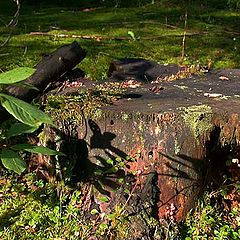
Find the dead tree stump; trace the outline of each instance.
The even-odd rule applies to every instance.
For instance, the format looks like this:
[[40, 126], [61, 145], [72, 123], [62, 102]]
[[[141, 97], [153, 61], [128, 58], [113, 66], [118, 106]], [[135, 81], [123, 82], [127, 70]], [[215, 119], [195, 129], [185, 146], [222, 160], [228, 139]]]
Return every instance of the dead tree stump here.
[[[111, 200], [107, 203], [98, 202], [101, 211], [105, 211], [117, 203], [129, 203], [125, 210], [130, 214], [145, 209], [152, 216], [159, 218], [170, 218], [166, 211], [171, 204], [175, 207], [174, 216], [175, 220], [183, 219], [196, 202], [209, 180], [219, 180], [222, 176], [227, 159], [239, 156], [240, 130], [240, 70], [218, 70], [200, 74], [200, 69], [197, 70], [198, 74], [194, 74], [188, 69], [181, 68], [175, 65], [167, 66], [139, 59], [114, 62], [111, 68], [108, 83], [121, 81], [127, 89], [122, 98], [111, 105], [99, 107], [97, 113], [86, 117], [85, 125], [64, 122], [60, 116], [57, 122], [60, 131], [65, 136], [60, 149], [75, 158], [72, 168], [73, 175], [88, 178], [92, 180], [97, 179], [95, 173], [101, 169], [102, 177], [100, 187], [102, 194], [107, 194]], [[118, 166], [114, 173], [110, 159]], [[65, 146], [72, 141], [74, 148], [70, 149]], [[119, 166], [120, 158], [124, 160], [124, 166]], [[124, 193], [123, 188], [128, 185], [130, 190]], [[121, 178], [126, 186], [121, 185], [117, 180]], [[133, 173], [132, 178], [127, 177], [129, 173]], [[109, 189], [115, 188], [115, 193]]]

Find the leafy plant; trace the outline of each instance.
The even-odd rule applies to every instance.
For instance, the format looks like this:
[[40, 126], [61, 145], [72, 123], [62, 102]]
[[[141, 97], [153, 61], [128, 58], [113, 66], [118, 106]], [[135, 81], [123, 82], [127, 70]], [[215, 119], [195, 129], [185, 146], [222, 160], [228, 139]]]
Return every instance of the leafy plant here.
[[[191, 211], [188, 215], [183, 227], [182, 232], [186, 240], [195, 239], [239, 239], [240, 235], [239, 225], [240, 227], [239, 218], [239, 204], [234, 198], [239, 196], [235, 189], [239, 188], [239, 183], [233, 183], [228, 186], [222, 185], [218, 191], [210, 193], [206, 192], [202, 199], [199, 200], [198, 204], [195, 209], [195, 211]], [[225, 195], [226, 187], [228, 188], [229, 194]]]
[[[28, 133], [32, 133], [38, 129], [42, 123], [54, 125], [52, 119], [46, 114], [40, 110], [36, 107], [12, 96], [8, 95], [4, 93], [0, 93], [0, 103], [18, 122], [11, 123], [10, 127], [5, 123], [0, 126], [0, 159], [4, 167], [17, 173], [20, 174], [26, 169], [26, 165], [24, 161], [20, 156], [19, 153], [25, 151], [32, 153], [38, 153], [48, 155], [62, 155], [62, 153], [50, 149], [46, 147], [41, 146], [37, 146], [30, 144], [16, 144], [12, 145], [12, 139], [20, 135]], [[31, 75], [35, 70], [31, 68], [17, 68], [7, 72], [0, 74], [0, 85], [3, 89], [6, 85], [19, 83]]]

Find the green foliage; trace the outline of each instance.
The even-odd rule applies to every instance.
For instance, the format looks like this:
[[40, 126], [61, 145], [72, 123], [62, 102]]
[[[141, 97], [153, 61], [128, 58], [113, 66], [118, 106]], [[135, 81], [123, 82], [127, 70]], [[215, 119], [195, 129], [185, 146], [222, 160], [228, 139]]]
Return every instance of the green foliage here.
[[28, 133], [32, 133], [38, 129], [38, 126], [32, 126], [17, 122], [15, 123], [13, 123], [10, 127], [4, 134], [6, 138], [8, 138], [21, 135], [22, 134]]
[[26, 67], [18, 67], [20, 68], [16, 68], [7, 72], [4, 72], [0, 74], [0, 84], [13, 84], [24, 80], [35, 72], [35, 69]]
[[0, 184], [0, 194], [1, 198], [0, 213], [0, 239], [11, 239], [24, 240], [35, 239], [39, 240], [44, 239], [88, 239], [87, 236], [88, 231], [92, 229], [92, 224], [88, 223], [81, 219], [82, 214], [79, 208], [80, 200], [79, 191], [77, 190], [69, 196], [70, 192], [65, 186], [62, 190], [61, 195], [59, 198], [56, 191], [59, 186], [54, 185], [40, 180], [36, 180], [36, 176], [32, 174], [25, 176], [25, 180], [13, 179], [8, 178], [6, 182], [2, 184], [2, 178]]
[[[22, 13], [16, 32], [8, 46], [0, 50], [0, 69], [4, 71], [19, 66], [33, 67], [40, 60], [42, 55], [50, 52], [61, 46], [73, 42], [71, 35], [79, 36], [100, 37], [100, 39], [86, 39], [79, 37], [78, 41], [83, 48], [87, 50], [87, 57], [79, 65], [92, 80], [106, 80], [110, 61], [114, 59], [129, 57], [143, 58], [156, 61], [161, 63], [194, 64], [206, 65], [210, 59], [214, 68], [239, 68], [240, 57], [240, 39], [238, 35], [239, 27], [239, 13], [228, 9], [227, 0], [221, 1], [157, 1], [153, 4], [139, 5], [135, 2], [134, 7], [122, 8], [101, 7], [97, 2], [94, 6], [100, 6], [83, 12], [83, 9], [93, 6], [86, 1], [78, 1], [80, 7], [74, 8], [70, 3], [68, 7], [60, 7], [56, 5], [36, 7], [23, 4], [21, 9]], [[186, 48], [184, 61], [181, 60], [182, 39], [184, 30], [184, 23], [185, 3], [189, 4], [188, 10]], [[52, 36], [35, 36], [28, 33], [41, 31], [53, 34]], [[131, 41], [128, 34], [129, 30], [133, 32], [138, 41]], [[0, 8], [0, 14], [4, 15], [6, 8]], [[0, 42], [5, 38], [0, 33]], [[60, 34], [70, 35], [64, 38]], [[127, 38], [119, 41], [118, 38]], [[133, 1], [128, 1], [131, 5]], [[41, 41], [41, 47], [38, 46]]]
[[11, 145], [11, 149], [15, 150], [16, 151], [26, 151], [32, 153], [37, 153], [45, 155], [50, 155], [48, 156], [54, 155], [63, 156], [64, 154], [60, 152], [50, 149], [46, 147], [33, 145], [31, 144], [17, 144], [12, 146]]
[[[222, 189], [230, 189], [239, 188], [239, 183], [235, 183], [235, 184], [228, 186], [223, 185], [217, 192], [205, 193], [204, 197], [198, 202], [196, 209], [189, 214], [184, 224], [182, 229], [183, 235], [187, 240], [194, 239], [229, 239], [236, 240], [240, 238], [240, 210], [238, 206], [239, 205], [233, 206], [229, 209], [226, 206], [227, 202], [234, 201], [228, 198], [238, 195], [237, 191], [233, 194], [227, 195], [225, 191], [222, 191]], [[219, 199], [216, 201], [214, 200]], [[222, 207], [225, 206], [225, 208]]]
[[228, 0], [228, 3], [229, 7], [237, 11], [239, 11], [240, 9], [240, 0]]
[[20, 174], [24, 171], [26, 167], [25, 163], [19, 156], [16, 152], [8, 149], [2, 149], [0, 154], [0, 158], [2, 161], [3, 166], [9, 170], [11, 170], [19, 174]]
[[[123, 206], [117, 204], [112, 212], [106, 214], [103, 219], [99, 218], [100, 214], [99, 210], [94, 208], [88, 211], [91, 215], [95, 215], [99, 221], [91, 221], [85, 218], [83, 210], [84, 208], [84, 189], [71, 189], [61, 183], [52, 184], [37, 179], [34, 174], [28, 174], [22, 179], [0, 177], [0, 194], [1, 198], [0, 213], [0, 239], [17, 239], [21, 240], [26, 239], [49, 239], [58, 238], [87, 240], [94, 236], [98, 239], [105, 239], [113, 232], [116, 239], [129, 239], [131, 220], [124, 216], [123, 211]], [[212, 196], [219, 197], [215, 194], [226, 194], [220, 190], [217, 192], [206, 192], [203, 198], [199, 200], [195, 209], [190, 213], [185, 221], [181, 223], [170, 223], [157, 227], [163, 228], [165, 238], [158, 239], [227, 239], [238, 240], [240, 236], [239, 225], [240, 209], [236, 206], [230, 210], [224, 209], [218, 203], [212, 203]], [[98, 199], [103, 202], [109, 201], [107, 197], [102, 196]]]
[[0, 101], [2, 106], [12, 115], [18, 120], [23, 123], [27, 125], [34, 126], [39, 126], [43, 123], [49, 124], [53, 124], [52, 119], [47, 115], [43, 112], [38, 109], [34, 106], [27, 103], [21, 100], [3, 93], [0, 93]]
[[130, 31], [128, 31], [128, 35], [134, 40], [136, 40], [136, 38], [134, 32]]
[[[17, 120], [21, 123], [15, 122], [7, 128], [6, 126], [2, 125], [0, 129], [0, 158], [4, 167], [17, 173], [20, 174], [26, 169], [26, 165], [23, 159], [19, 156], [19, 152], [27, 151], [27, 152], [44, 154], [49, 155], [61, 155], [61, 153], [42, 146], [36, 146], [28, 144], [16, 144], [11, 147], [11, 142], [14, 137], [24, 134], [33, 132], [38, 129], [40, 125], [44, 123], [53, 125], [52, 119], [46, 114], [40, 110], [36, 107], [21, 100], [11, 96], [4, 93], [0, 93], [0, 104]], [[19, 68], [0, 74], [0, 84], [12, 84], [17, 83], [25, 79], [33, 73], [36, 69], [26, 68]]]

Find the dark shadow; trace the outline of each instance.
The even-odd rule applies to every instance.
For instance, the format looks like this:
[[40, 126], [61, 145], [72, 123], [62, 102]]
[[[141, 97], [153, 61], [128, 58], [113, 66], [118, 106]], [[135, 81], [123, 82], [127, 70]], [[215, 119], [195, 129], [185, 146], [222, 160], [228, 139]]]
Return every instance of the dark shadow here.
[[[202, 170], [203, 170], [204, 161], [199, 159], [195, 159], [191, 157], [181, 154], [176, 155], [176, 157], [173, 157], [159, 151], [159, 155], [164, 157], [169, 161], [165, 163], [165, 166], [172, 172], [170, 173], [158, 173], [158, 175], [162, 176], [166, 176], [173, 180], [176, 183], [173, 185], [173, 189], [175, 193], [175, 194], [170, 197], [170, 198], [163, 202], [161, 199], [161, 192], [160, 195], [160, 203], [159, 208], [167, 205], [174, 199], [179, 195], [183, 195], [185, 196], [187, 191], [194, 189], [198, 189], [193, 193], [195, 196], [201, 194], [203, 187], [203, 182], [202, 178], [203, 174]], [[181, 187], [181, 180], [189, 180], [191, 183], [186, 186]], [[194, 172], [196, 174], [194, 174], [197, 178], [193, 177], [188, 174], [189, 170], [189, 168], [192, 176]], [[178, 166], [180, 167], [175, 167]]]
[[[225, 181], [224, 176], [229, 176], [229, 167], [227, 166], [227, 162], [232, 159], [237, 157], [236, 156], [238, 151], [237, 146], [235, 139], [235, 135], [231, 137], [233, 138], [228, 140], [228, 143], [222, 144], [221, 141], [221, 128], [219, 127], [215, 127], [210, 136], [210, 140], [206, 142], [207, 150], [206, 163], [205, 168], [207, 171], [205, 174], [205, 185], [209, 185], [209, 187], [213, 190], [215, 190], [219, 188], [223, 183]], [[234, 135], [234, 130], [233, 133]]]
[[[112, 145], [112, 140], [117, 136], [110, 132], [103, 132], [102, 134], [100, 127], [93, 120], [89, 120], [88, 125], [92, 133], [89, 144], [85, 139], [78, 139], [77, 127], [71, 127], [71, 123], [64, 123], [69, 125], [61, 131], [55, 128], [55, 130], [61, 139], [61, 147], [60, 151], [66, 154], [68, 157], [59, 157], [58, 159], [59, 169], [55, 171], [59, 179], [63, 179], [72, 186], [77, 186], [78, 182], [88, 182], [94, 185], [96, 189], [103, 194], [110, 196], [109, 189], [115, 189], [119, 187], [118, 178], [125, 178], [125, 173], [122, 168], [113, 168], [116, 164], [116, 157], [122, 158], [122, 161], [126, 161], [127, 154]], [[98, 149], [103, 150], [104, 154], [109, 158], [107, 159], [100, 156], [93, 156], [100, 163], [92, 162], [89, 158], [89, 149]], [[108, 164], [108, 159], [112, 159], [112, 164]], [[53, 145], [54, 143], [49, 142], [48, 145]]]
[[123, 95], [122, 98], [140, 98], [143, 96], [141, 94], [133, 93], [127, 93]]
[[[150, 216], [157, 218], [159, 208], [168, 205], [175, 198], [180, 195], [189, 197], [192, 193], [194, 197], [201, 196], [206, 186], [214, 179], [219, 180], [224, 170], [226, 159], [231, 151], [231, 145], [222, 147], [220, 143], [220, 134], [221, 130], [219, 127], [215, 127], [210, 135], [209, 141], [206, 142], [206, 159], [198, 159], [182, 154], [171, 156], [165, 153], [159, 153], [159, 158], [164, 157], [168, 160], [164, 167], [166, 167], [163, 173], [156, 172], [153, 165], [152, 171], [147, 174], [143, 174], [144, 180], [143, 185], [137, 184], [138, 176], [134, 175], [129, 176], [122, 168], [113, 169], [113, 166], [117, 166], [116, 156], [122, 158], [125, 163], [127, 163], [126, 159], [128, 154], [115, 146], [113, 141], [118, 137], [115, 133], [104, 131], [94, 120], [89, 119], [86, 127], [88, 130], [89, 139], [79, 139], [77, 127], [66, 122], [64, 130], [58, 130], [62, 140], [60, 151], [64, 152], [68, 156], [59, 159], [63, 179], [69, 178], [68, 183], [75, 188], [79, 182], [91, 184], [101, 193], [111, 197], [113, 192], [115, 192], [112, 204], [125, 203], [131, 194], [124, 192], [126, 186], [118, 182], [119, 178], [124, 179], [125, 183], [129, 183], [129, 192], [134, 189], [131, 195], [126, 213], [130, 216], [140, 212], [145, 211]], [[169, 177], [169, 181], [175, 182], [171, 186], [173, 191], [167, 200], [161, 201], [162, 194], [158, 179], [162, 176]], [[153, 156], [153, 150], [148, 153]], [[214, 170], [218, 175], [213, 174]], [[89, 154], [90, 150], [92, 155]]]
[[[92, 149], [94, 148], [103, 149], [107, 154], [108, 150], [109, 150], [117, 156], [123, 158], [124, 160], [127, 156], [127, 154], [112, 145], [111, 142], [115, 137], [116, 139], [116, 135], [110, 132], [107, 132], [101, 133], [101, 130], [99, 126], [94, 121], [90, 119], [88, 122], [90, 128], [93, 134], [90, 139], [90, 148]], [[108, 153], [111, 158], [112, 154], [110, 153]]]
[[14, 217], [18, 216], [22, 210], [23, 209], [23, 205], [20, 205], [20, 206], [13, 210], [9, 210], [3, 213], [1, 213], [0, 218], [0, 231], [3, 231], [4, 228], [7, 228], [15, 222]]
[[[159, 153], [170, 161], [165, 165], [170, 169], [177, 174], [159, 174], [163, 176], [168, 176], [176, 179], [186, 179], [191, 180], [193, 184], [185, 187], [180, 190], [177, 189], [177, 182], [175, 190], [176, 195], [172, 197], [165, 202], [161, 202], [161, 207], [167, 204], [179, 194], [184, 194], [185, 191], [194, 187], [197, 189], [197, 195], [200, 197], [206, 189], [210, 189], [213, 191], [219, 188], [223, 183], [226, 179], [223, 177], [229, 175], [229, 168], [226, 164], [229, 159], [236, 157], [239, 153], [234, 138], [231, 141], [230, 139], [228, 144], [222, 145], [220, 137], [221, 129], [220, 127], [215, 127], [210, 134], [209, 140], [207, 140], [205, 144], [206, 148], [206, 154], [205, 159], [195, 159], [191, 157], [181, 154], [176, 156], [184, 161], [180, 160], [167, 155], [163, 153]], [[194, 179], [187, 174], [187, 168], [193, 169], [198, 177], [198, 179]], [[183, 171], [172, 166], [171, 162], [178, 164], [186, 169], [186, 171]]]

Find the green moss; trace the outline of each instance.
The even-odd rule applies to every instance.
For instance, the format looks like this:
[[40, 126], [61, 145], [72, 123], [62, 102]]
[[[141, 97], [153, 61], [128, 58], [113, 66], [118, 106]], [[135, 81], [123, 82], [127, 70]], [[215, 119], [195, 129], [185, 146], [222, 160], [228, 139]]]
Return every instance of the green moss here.
[[119, 83], [106, 83], [97, 85], [95, 89], [83, 90], [79, 91], [79, 92], [72, 95], [52, 95], [48, 96], [45, 111], [48, 113], [56, 120], [60, 119], [62, 121], [66, 120], [73, 123], [80, 124], [86, 119], [84, 118], [99, 119], [102, 115], [102, 110], [100, 109], [102, 106], [106, 106], [112, 104], [112, 102], [120, 98], [123, 92], [123, 88], [122, 90]]
[[186, 108], [180, 108], [180, 109], [182, 112], [182, 116], [186, 124], [188, 125], [192, 132], [195, 138], [197, 138], [202, 135], [209, 129], [213, 126], [211, 122], [212, 112], [212, 110], [210, 106], [204, 105], [196, 105]]

